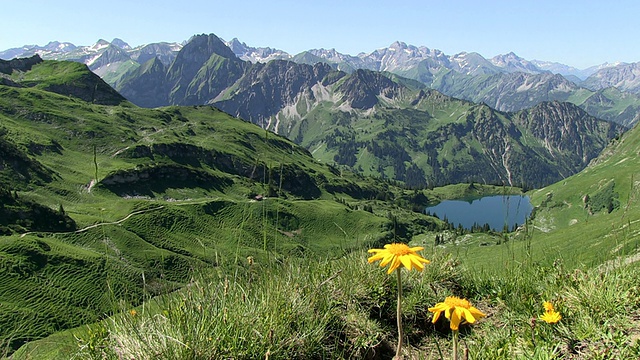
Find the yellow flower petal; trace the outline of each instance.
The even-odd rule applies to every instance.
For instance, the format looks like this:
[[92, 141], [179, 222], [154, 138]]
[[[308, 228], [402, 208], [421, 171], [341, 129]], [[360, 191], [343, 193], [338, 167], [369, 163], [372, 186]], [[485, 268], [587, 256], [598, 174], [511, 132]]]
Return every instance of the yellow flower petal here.
[[450, 320], [451, 320], [451, 316], [453, 312], [455, 309], [455, 307], [448, 307], [445, 311], [445, 317]]
[[395, 258], [387, 253], [385, 253], [380, 264], [381, 267], [383, 267], [385, 266]]
[[411, 271], [412, 267], [411, 255], [406, 255], [408, 256], [403, 256], [399, 257], [399, 259], [404, 267]]
[[559, 312], [553, 311], [546, 311], [541, 317], [540, 315], [540, 319], [550, 324], [554, 324], [560, 321], [562, 317]]
[[452, 313], [450, 321], [450, 328], [453, 330], [457, 330], [459, 329], [459, 325], [461, 321], [461, 312], [462, 312], [461, 308], [455, 308], [453, 312]]
[[418, 270], [422, 271], [424, 267], [423, 263], [425, 264], [429, 264], [430, 262], [430, 261], [420, 257], [414, 256], [412, 256], [411, 259], [412, 262]]
[[[433, 311], [434, 313], [432, 320], [432, 323], [436, 323], [442, 312], [441, 310], [437, 311]], [[429, 311], [432, 311], [432, 308], [430, 308]]]
[[474, 318], [478, 319], [486, 316], [486, 315], [476, 308], [472, 306], [469, 309], [470, 313], [472, 314]]
[[474, 323], [476, 319], [475, 318], [471, 312], [470, 313], [469, 309], [463, 308], [457, 308], [460, 309], [462, 317], [466, 322], [470, 323]]

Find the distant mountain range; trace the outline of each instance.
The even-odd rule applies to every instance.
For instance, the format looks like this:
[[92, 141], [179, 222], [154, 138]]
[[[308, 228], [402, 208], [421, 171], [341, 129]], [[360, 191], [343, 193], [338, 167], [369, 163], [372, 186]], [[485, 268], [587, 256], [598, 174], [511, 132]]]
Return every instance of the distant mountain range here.
[[[425, 61], [437, 67], [444, 67], [468, 75], [522, 72], [534, 74], [549, 72], [562, 75], [570, 79], [582, 81], [600, 70], [630, 65], [623, 63], [606, 63], [581, 69], [555, 62], [523, 59], [512, 52], [487, 59], [476, 53], [463, 52], [453, 55], [446, 55], [442, 51], [422, 46], [418, 47], [398, 41], [385, 48], [377, 49], [370, 53], [361, 53], [356, 56], [340, 53], [333, 49], [313, 49], [294, 55], [278, 49], [267, 47], [253, 47], [235, 38], [225, 43], [240, 59], [254, 63], [259, 62], [265, 63], [272, 60], [290, 60], [296, 62], [313, 64], [320, 61], [335, 65], [337, 69], [350, 72], [356, 69], [367, 69], [377, 71], [402, 72], [410, 69]], [[109, 42], [101, 39], [91, 46], [77, 46], [68, 42], [53, 41], [43, 46], [31, 45], [0, 51], [0, 59], [7, 60], [18, 57], [27, 57], [37, 54], [44, 59], [81, 61], [86, 64], [94, 71], [101, 66], [98, 59], [103, 52], [108, 51], [113, 55], [113, 48], [109, 49], [110, 45], [124, 51], [123, 59], [131, 59], [141, 65], [152, 57], [158, 56], [165, 65], [169, 64], [185, 43], [169, 43], [165, 42], [143, 45], [133, 48], [123, 40], [116, 38]]]
[[200, 35], [185, 44], [169, 67], [157, 60], [151, 60], [122, 78], [116, 89], [129, 100], [144, 107], [211, 104], [232, 115], [252, 122], [289, 138], [308, 149], [320, 161], [348, 166], [362, 173], [385, 177], [403, 182], [412, 187], [434, 186], [458, 182], [502, 183], [536, 187], [556, 181], [582, 169], [622, 128], [595, 118], [574, 105], [557, 102], [541, 103], [529, 111], [506, 113], [447, 96], [430, 89], [423, 83], [386, 72], [360, 69], [350, 72], [341, 71], [326, 62], [317, 62], [313, 65], [286, 60], [273, 60], [266, 63], [252, 63], [241, 59], [220, 39], [213, 35]]
[[266, 62], [277, 59], [312, 64], [319, 61], [336, 64], [338, 69], [346, 71], [357, 69], [364, 69], [394, 72], [407, 70], [413, 68], [423, 61], [428, 61], [432, 64], [436, 64], [469, 75], [491, 74], [507, 72], [518, 72], [535, 73], [550, 72], [583, 80], [599, 70], [605, 68], [614, 67], [619, 64], [611, 64], [607, 63], [590, 67], [585, 69], [580, 69], [559, 63], [536, 60], [529, 61], [519, 57], [513, 52], [487, 59], [476, 53], [470, 53], [464, 52], [450, 56], [437, 49], [432, 49], [422, 46], [418, 47], [398, 41], [393, 43], [387, 48], [378, 49], [370, 53], [361, 53], [355, 56], [340, 53], [333, 49], [316, 49], [305, 51], [296, 55], [291, 55], [283, 51], [267, 47], [256, 48], [246, 45], [235, 38], [226, 43], [240, 59], [253, 62]]
[[[528, 108], [544, 101], [569, 101], [579, 106], [594, 116], [629, 126], [638, 120], [640, 109], [640, 79], [638, 75], [640, 63], [603, 64], [584, 69], [577, 69], [563, 64], [534, 60], [529, 61], [511, 53], [500, 55], [487, 59], [476, 53], [463, 52], [455, 55], [448, 55], [439, 50], [396, 42], [387, 47], [355, 56], [340, 53], [332, 49], [313, 49], [294, 55], [269, 47], [251, 47], [235, 38], [230, 41], [221, 41], [238, 59], [248, 63], [266, 63], [273, 60], [284, 60], [304, 64], [327, 63], [334, 69], [349, 73], [362, 69], [391, 73], [419, 81], [429, 87], [450, 96], [488, 105], [500, 111], [517, 111]], [[142, 73], [148, 77], [149, 68], [168, 67], [175, 60], [183, 46], [192, 40], [181, 43], [154, 43], [133, 48], [122, 40], [117, 38], [110, 42], [101, 40], [90, 46], [79, 46], [69, 43], [53, 41], [44, 46], [30, 45], [0, 52], [1, 59], [39, 55], [44, 59], [69, 60], [85, 63], [88, 67], [116, 89], [121, 88], [123, 78]], [[142, 106], [158, 106], [178, 103], [175, 95], [166, 100], [150, 99], [144, 101], [132, 100]], [[140, 85], [152, 87], [152, 83], [140, 81]], [[158, 60], [147, 64], [152, 59]]]
[[164, 42], [138, 46], [133, 48], [121, 39], [116, 38], [110, 42], [100, 39], [95, 44], [88, 46], [77, 46], [72, 43], [53, 41], [43, 46], [33, 45], [26, 45], [20, 48], [14, 48], [0, 52], [0, 59], [6, 60], [18, 57], [30, 57], [37, 54], [42, 58], [48, 60], [67, 60], [85, 63], [92, 71], [100, 76], [111, 85], [116, 84], [121, 76], [125, 73], [136, 68], [150, 59], [157, 58], [166, 64], [171, 63], [182, 46], [181, 44]]
[[[195, 36], [183, 44], [161, 43], [132, 48], [121, 40], [101, 41], [89, 47], [76, 47], [70, 44], [50, 43], [44, 48], [32, 48], [28, 50], [46, 58], [66, 59], [84, 63], [130, 101], [139, 106], [152, 108], [170, 105], [213, 105], [228, 113], [285, 136], [304, 146], [319, 160], [350, 167], [360, 172], [400, 181], [412, 187], [435, 186], [459, 182], [475, 182], [541, 187], [580, 171], [624, 128], [610, 122], [631, 126], [639, 119], [640, 99], [637, 95], [610, 87], [601, 88], [593, 81], [590, 89], [580, 86], [561, 75], [541, 70], [534, 62], [525, 60], [512, 53], [487, 60], [475, 52], [448, 56], [439, 51], [397, 42], [387, 48], [356, 56], [345, 55], [332, 50], [312, 50], [293, 56], [272, 48], [251, 48], [235, 39], [227, 43], [213, 34]], [[630, 84], [619, 78], [616, 83]], [[616, 67], [607, 69], [615, 74]]]

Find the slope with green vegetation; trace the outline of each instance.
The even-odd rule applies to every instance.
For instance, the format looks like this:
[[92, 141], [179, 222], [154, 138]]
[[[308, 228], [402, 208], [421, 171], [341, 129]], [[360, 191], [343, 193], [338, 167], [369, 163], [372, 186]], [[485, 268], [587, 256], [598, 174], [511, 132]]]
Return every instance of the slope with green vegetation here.
[[[403, 290], [404, 354], [406, 358], [437, 359], [451, 358], [451, 334], [446, 320], [431, 324], [432, 316], [428, 309], [450, 295], [468, 299], [487, 316], [460, 327], [460, 346], [471, 359], [631, 359], [640, 356], [638, 249], [640, 234], [637, 229], [639, 215], [637, 173], [640, 168], [636, 155], [640, 145], [640, 128], [636, 127], [619, 138], [585, 170], [561, 182], [530, 193], [536, 208], [534, 218], [516, 232], [508, 234], [457, 234], [450, 231], [423, 232], [412, 237], [411, 244], [424, 246], [423, 255], [432, 261], [421, 273], [403, 271]], [[190, 286], [169, 296], [153, 299], [138, 308], [122, 305], [120, 314], [100, 323], [56, 335], [20, 349], [15, 358], [75, 357], [90, 359], [126, 357], [139, 358], [278, 358], [383, 359], [393, 357], [396, 340], [396, 277], [386, 275], [385, 270], [366, 262], [367, 255], [363, 249], [332, 259], [303, 258], [247, 260], [234, 271], [196, 277]], [[544, 322], [545, 301], [549, 301], [560, 316], [558, 323]], [[435, 235], [445, 235], [450, 240], [440, 245], [434, 244]]]
[[[593, 118], [577, 107], [569, 103], [549, 102], [515, 113], [502, 113], [489, 107], [451, 98], [432, 90], [424, 90], [414, 82], [360, 70], [352, 74], [329, 80], [329, 75], [310, 92], [299, 93], [293, 103], [266, 120], [268, 127], [294, 140], [312, 152], [314, 156], [324, 162], [345, 165], [361, 173], [400, 181], [411, 187], [430, 187], [459, 182], [474, 182], [515, 185], [528, 188], [547, 185], [579, 171], [605, 147], [609, 140], [624, 129], [620, 126]], [[254, 85], [250, 88], [238, 89], [227, 99], [215, 104], [228, 112], [240, 111], [239, 116], [255, 119], [251, 111], [253, 99], [261, 98], [258, 85]]]
[[[249, 255], [258, 261], [304, 256], [333, 258], [367, 244], [377, 244], [395, 239], [408, 241], [413, 234], [446, 226], [442, 221], [413, 211], [444, 197], [468, 193], [499, 192], [503, 189], [489, 186], [469, 189], [465, 186], [425, 193], [407, 190], [316, 162], [309, 152], [290, 141], [209, 106], [171, 107], [152, 110], [139, 108], [104, 90], [98, 77], [76, 63], [44, 61], [23, 70], [14, 68], [8, 77], [12, 81], [0, 86], [0, 127], [2, 216], [0, 247], [0, 341], [9, 353], [27, 342], [64, 329], [95, 321], [124, 306], [134, 306], [151, 296], [161, 295], [187, 285], [196, 270], [206, 273], [219, 269], [234, 271]], [[82, 89], [93, 93], [88, 99]], [[77, 90], [56, 92], [60, 88]]]

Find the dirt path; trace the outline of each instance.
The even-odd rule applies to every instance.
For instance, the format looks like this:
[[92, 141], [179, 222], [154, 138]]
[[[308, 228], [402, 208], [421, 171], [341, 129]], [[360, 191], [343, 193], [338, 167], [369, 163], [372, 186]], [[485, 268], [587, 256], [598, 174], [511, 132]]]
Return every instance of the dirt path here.
[[[127, 220], [133, 216], [136, 215], [145, 213], [162, 209], [164, 207], [163, 205], [155, 208], [150, 209], [146, 209], [132, 212], [125, 217], [117, 221], [113, 222], [106, 222], [94, 224], [78, 230], [71, 232], [66, 233], [81, 233], [100, 226], [109, 225], [116, 225], [121, 223]], [[20, 235], [21, 238], [25, 236], [36, 232], [26, 232]], [[61, 234], [60, 232], [56, 232], [52, 234]], [[44, 233], [42, 232], [38, 232], [37, 233]]]
[[155, 208], [136, 211], [133, 212], [128, 215], [122, 219], [114, 222], [97, 223], [75, 231], [72, 233], [81, 233], [86, 231], [90, 229], [105, 225], [116, 225], [121, 223], [132, 217], [132, 216], [157, 210], [164, 208], [164, 206], [160, 206]]

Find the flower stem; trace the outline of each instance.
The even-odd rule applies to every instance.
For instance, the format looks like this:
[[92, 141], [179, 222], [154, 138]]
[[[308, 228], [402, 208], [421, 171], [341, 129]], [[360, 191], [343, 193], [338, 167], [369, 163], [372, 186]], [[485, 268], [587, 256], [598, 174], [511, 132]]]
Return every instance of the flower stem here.
[[458, 330], [453, 330], [453, 358], [454, 360], [458, 360]]
[[398, 297], [397, 300], [397, 316], [398, 338], [398, 342], [396, 354], [395, 359], [401, 359], [401, 351], [403, 343], [402, 319], [402, 291], [401, 272], [398, 268], [396, 272], [397, 274]]

